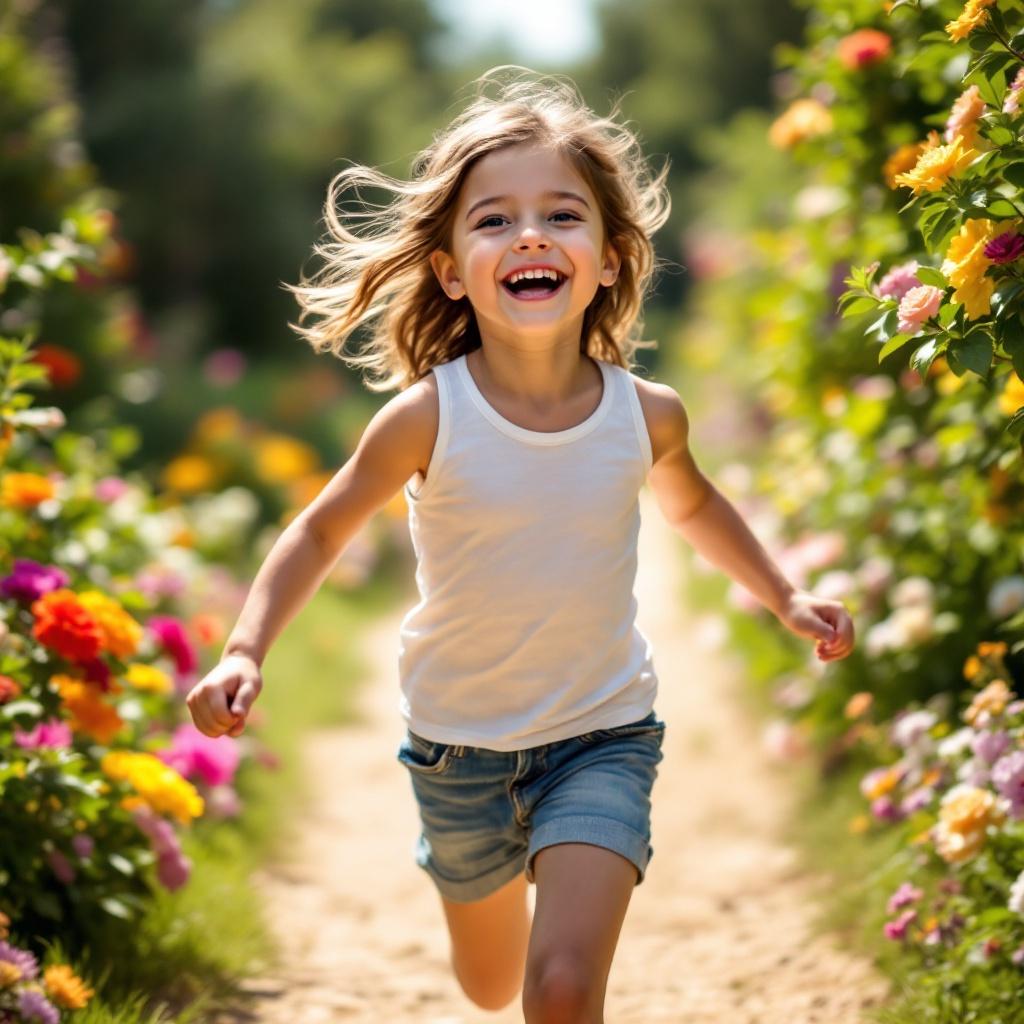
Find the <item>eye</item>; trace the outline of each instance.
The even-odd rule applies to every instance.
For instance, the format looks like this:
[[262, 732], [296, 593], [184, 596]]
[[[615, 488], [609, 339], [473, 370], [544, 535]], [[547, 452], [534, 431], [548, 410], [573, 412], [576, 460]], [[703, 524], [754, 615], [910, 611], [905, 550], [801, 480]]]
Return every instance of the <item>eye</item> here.
[[488, 226], [489, 221], [504, 219], [497, 215], [491, 215], [481, 220], [477, 225], [477, 229]]
[[582, 219], [575, 214], [569, 211], [559, 211], [551, 216], [554, 217], [567, 216], [574, 220], [578, 220]]

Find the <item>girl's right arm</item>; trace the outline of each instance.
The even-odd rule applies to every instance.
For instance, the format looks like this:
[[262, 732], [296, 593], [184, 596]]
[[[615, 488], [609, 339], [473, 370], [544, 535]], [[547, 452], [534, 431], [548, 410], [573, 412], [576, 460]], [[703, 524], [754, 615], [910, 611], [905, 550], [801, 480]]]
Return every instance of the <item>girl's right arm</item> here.
[[256, 575], [235, 626], [224, 647], [220, 662], [185, 697], [196, 728], [210, 737], [241, 734], [247, 713], [262, 689], [261, 665], [269, 648], [286, 625], [318, 589], [354, 535], [416, 473], [429, 465], [438, 425], [438, 400], [434, 376], [430, 374], [386, 403], [372, 418], [351, 457], [319, 494], [282, 532]]

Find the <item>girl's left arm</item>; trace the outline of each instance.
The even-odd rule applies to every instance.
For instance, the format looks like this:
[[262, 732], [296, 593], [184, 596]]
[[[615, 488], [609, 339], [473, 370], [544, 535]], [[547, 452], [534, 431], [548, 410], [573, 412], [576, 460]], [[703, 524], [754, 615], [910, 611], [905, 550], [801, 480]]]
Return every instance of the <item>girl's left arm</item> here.
[[788, 581], [733, 506], [696, 465], [688, 446], [689, 424], [683, 404], [674, 390], [666, 385], [647, 385], [648, 396], [644, 404], [655, 461], [647, 480], [668, 523], [706, 559], [743, 586], [796, 635], [816, 640], [816, 654], [824, 662], [848, 656], [854, 645], [854, 625], [843, 602], [822, 598], [797, 588]]

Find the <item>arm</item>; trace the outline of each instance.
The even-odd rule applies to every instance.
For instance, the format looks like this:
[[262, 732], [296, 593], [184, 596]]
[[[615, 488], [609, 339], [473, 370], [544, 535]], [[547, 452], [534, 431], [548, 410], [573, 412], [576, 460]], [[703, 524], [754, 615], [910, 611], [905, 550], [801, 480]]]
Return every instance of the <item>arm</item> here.
[[268, 554], [253, 583], [238, 620], [225, 645], [224, 655], [245, 654], [259, 665], [283, 628], [316, 592], [352, 538], [429, 458], [436, 432], [436, 392], [432, 405], [427, 389], [416, 386], [393, 398], [373, 416], [351, 457], [313, 501], [285, 529]]
[[669, 386], [645, 382], [644, 410], [650, 432], [654, 462], [648, 479], [663, 515], [676, 532], [680, 533], [701, 555], [747, 589], [785, 625], [799, 635], [819, 640], [818, 655], [824, 660], [846, 656], [853, 647], [853, 623], [841, 602], [817, 598], [792, 586], [736, 510], [697, 467], [689, 448], [689, 420], [678, 394]]
[[287, 624], [316, 592], [351, 539], [378, 510], [389, 501], [418, 468], [429, 464], [437, 428], [437, 387], [431, 378], [417, 383], [387, 403], [373, 416], [352, 456], [312, 502], [283, 531], [267, 555], [252, 584], [237, 621], [226, 642], [220, 662], [185, 698], [197, 727], [207, 735], [240, 734], [246, 714], [263, 687], [260, 669], [266, 653]]

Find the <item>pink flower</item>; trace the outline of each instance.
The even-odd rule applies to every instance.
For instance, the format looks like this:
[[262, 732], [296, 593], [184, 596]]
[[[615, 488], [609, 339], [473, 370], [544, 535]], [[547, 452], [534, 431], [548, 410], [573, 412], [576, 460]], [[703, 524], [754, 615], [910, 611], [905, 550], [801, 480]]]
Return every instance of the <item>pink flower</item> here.
[[899, 300], [912, 288], [923, 284], [916, 275], [919, 265], [917, 260], [912, 260], [892, 268], [874, 287], [874, 292], [877, 297], [882, 298], [890, 297]]
[[985, 731], [978, 732], [971, 740], [971, 749], [975, 756], [989, 764], [994, 764], [1006, 750], [1010, 743], [1010, 736], [1005, 730], [995, 732]]
[[956, 136], [964, 134], [965, 130], [975, 125], [985, 108], [985, 103], [980, 93], [979, 87], [975, 84], [971, 86], [960, 95], [954, 103], [949, 116], [946, 121], [944, 139], [945, 143], [952, 143]]
[[65, 749], [71, 746], [72, 736], [70, 727], [65, 723], [57, 719], [51, 719], [46, 722], [39, 723], [28, 733], [15, 728], [14, 733], [14, 740], [17, 745], [27, 749], [49, 748], [56, 749]]
[[157, 756], [184, 777], [190, 780], [198, 774], [208, 786], [231, 784], [240, 761], [240, 751], [236, 740], [231, 736], [209, 737], [200, 732], [192, 723], [188, 722], [178, 726], [173, 734], [171, 747], [157, 752]]
[[903, 882], [889, 900], [887, 907], [887, 912], [891, 914], [911, 904], [920, 900], [924, 894], [922, 889], [914, 886], [909, 882]]
[[157, 860], [156, 869], [158, 880], [168, 891], [175, 891], [187, 882], [190, 874], [191, 866], [191, 860], [179, 852], [160, 855]]
[[130, 485], [121, 478], [114, 476], [109, 476], [101, 479], [95, 484], [94, 491], [95, 497], [102, 502], [109, 503], [114, 501], [130, 490]]
[[1015, 78], [1007, 92], [1004, 101], [1002, 109], [1004, 113], [1017, 114], [1019, 107], [1019, 100], [1022, 90], [1024, 90], [1024, 68], [1019, 69]]
[[900, 821], [904, 816], [901, 807], [895, 803], [889, 796], [881, 796], [873, 801], [871, 805], [871, 812], [876, 819], [886, 821]]
[[77, 855], [83, 859], [89, 858], [92, 854], [95, 845], [93, 840], [89, 835], [82, 833], [78, 833], [72, 839], [72, 847]]
[[898, 918], [893, 921], [886, 922], [883, 930], [886, 938], [898, 941], [904, 939], [909, 925], [917, 916], [917, 910], [910, 909], [903, 912]]
[[905, 334], [914, 335], [920, 332], [925, 322], [938, 313], [944, 294], [944, 290], [932, 285], [920, 285], [909, 290], [900, 301], [898, 309], [898, 332]]

